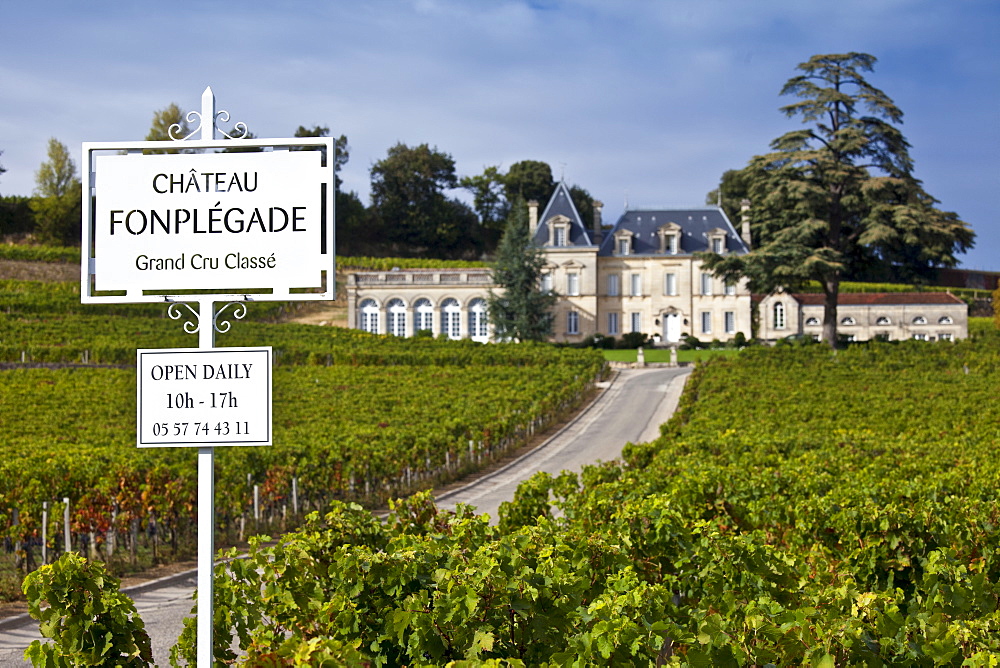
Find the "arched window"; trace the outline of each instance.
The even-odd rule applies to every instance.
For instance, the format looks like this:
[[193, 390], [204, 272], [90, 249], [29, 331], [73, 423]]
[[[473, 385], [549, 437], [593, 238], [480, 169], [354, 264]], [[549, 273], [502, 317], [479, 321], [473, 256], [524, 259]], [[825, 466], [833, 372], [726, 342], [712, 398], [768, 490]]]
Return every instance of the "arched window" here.
[[876, 325], [891, 325], [891, 318], [884, 316], [879, 316], [876, 320]]
[[820, 322], [818, 318], [814, 317], [810, 317], [805, 320], [805, 325], [808, 326], [816, 326], [820, 324]]
[[361, 329], [364, 331], [375, 334], [379, 333], [379, 311], [377, 303], [372, 299], [366, 299], [359, 305]]
[[916, 316], [915, 318], [914, 316], [912, 323], [915, 325], [926, 325], [928, 321], [927, 321], [926, 317], [922, 316]]
[[773, 320], [775, 329], [785, 329], [786, 323], [785, 305], [781, 302], [775, 302], [773, 309]]
[[953, 319], [949, 316], [942, 316], [938, 321], [939, 324], [946, 324], [948, 325], [953, 324]]
[[398, 337], [406, 337], [406, 308], [404, 302], [400, 299], [396, 298], [388, 302], [387, 307], [387, 311], [388, 333]]
[[488, 340], [487, 315], [486, 302], [480, 298], [476, 298], [470, 302], [468, 310], [469, 334], [470, 338], [476, 341], [484, 342]]
[[450, 298], [441, 303], [441, 332], [451, 339], [457, 339], [461, 338], [460, 323], [460, 317], [461, 309], [457, 300]]
[[856, 324], [856, 320], [852, 317], [851, 316], [847, 316], [847, 317], [842, 318], [840, 322], [841, 325], [854, 325]]
[[433, 319], [433, 306], [427, 298], [423, 298], [414, 303], [415, 321], [415, 331], [426, 330], [431, 331], [433, 327], [432, 321]]

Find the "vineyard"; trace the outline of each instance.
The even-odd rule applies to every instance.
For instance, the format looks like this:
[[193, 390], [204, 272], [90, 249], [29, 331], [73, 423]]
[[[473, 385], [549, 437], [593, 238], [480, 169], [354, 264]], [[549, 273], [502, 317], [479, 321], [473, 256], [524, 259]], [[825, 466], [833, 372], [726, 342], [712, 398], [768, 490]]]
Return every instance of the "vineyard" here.
[[[274, 348], [274, 447], [217, 449], [216, 455], [216, 515], [221, 541], [231, 543], [258, 531], [276, 531], [295, 526], [307, 511], [328, 508], [332, 500], [354, 501], [370, 507], [384, 505], [387, 499], [450, 481], [482, 466], [579, 404], [604, 367], [599, 353], [541, 346], [483, 345], [470, 342], [378, 337], [357, 331], [270, 323], [285, 304], [250, 304], [250, 316], [216, 338], [219, 346], [268, 345]], [[173, 558], [190, 549], [196, 524], [196, 452], [190, 449], [136, 449], [135, 444], [135, 348], [196, 347], [198, 338], [166, 315], [166, 305], [81, 306], [76, 285], [0, 280], [0, 475], [0, 520], [9, 566], [0, 570], [2, 593], [9, 596], [20, 589], [20, 574], [39, 565], [44, 543], [48, 562], [63, 551], [67, 498], [71, 549], [124, 564]]]
[[[499, 527], [465, 507], [452, 514], [438, 510], [426, 494], [398, 502], [384, 524], [357, 506], [338, 502], [276, 546], [255, 545], [249, 559], [221, 566], [217, 577], [216, 658], [233, 663], [230, 638], [244, 650], [246, 664], [454, 665], [626, 665], [997, 666], [1000, 661], [1000, 463], [996, 450], [1000, 424], [992, 407], [1000, 380], [1000, 342], [995, 333], [957, 344], [872, 344], [835, 352], [821, 346], [750, 349], [736, 357], [715, 359], [694, 371], [679, 410], [654, 443], [629, 445], [623, 460], [552, 478], [542, 473], [522, 484], [515, 501], [502, 507]], [[193, 628], [188, 628], [176, 649], [178, 661], [192, 657]]]

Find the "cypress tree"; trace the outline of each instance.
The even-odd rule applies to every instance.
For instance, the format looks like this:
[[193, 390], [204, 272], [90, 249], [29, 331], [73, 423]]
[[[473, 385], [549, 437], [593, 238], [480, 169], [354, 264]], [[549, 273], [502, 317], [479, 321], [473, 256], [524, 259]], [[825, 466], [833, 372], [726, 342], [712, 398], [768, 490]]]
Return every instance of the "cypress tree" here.
[[495, 293], [491, 290], [487, 298], [489, 318], [497, 338], [504, 340], [529, 341], [542, 341], [551, 336], [553, 327], [553, 309], [557, 296], [551, 292], [545, 293], [541, 292], [541, 279], [546, 262], [544, 251], [532, 242], [528, 227], [527, 208], [523, 198], [518, 197], [513, 202], [508, 215], [504, 233], [497, 250], [497, 257], [493, 272], [493, 279], [496, 286], [503, 289], [502, 294]]

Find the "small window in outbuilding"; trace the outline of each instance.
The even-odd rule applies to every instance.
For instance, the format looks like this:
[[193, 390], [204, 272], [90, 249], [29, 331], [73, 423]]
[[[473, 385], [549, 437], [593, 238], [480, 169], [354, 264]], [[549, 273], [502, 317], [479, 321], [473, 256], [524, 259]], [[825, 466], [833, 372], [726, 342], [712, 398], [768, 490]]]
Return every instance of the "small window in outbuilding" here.
[[406, 308], [404, 302], [400, 299], [396, 298], [389, 301], [386, 308], [388, 320], [388, 333], [398, 337], [406, 337]]
[[840, 322], [841, 325], [856, 325], [856, 320], [852, 317], [848, 316], [843, 318], [842, 318]]
[[781, 302], [776, 302], [773, 307], [773, 321], [775, 329], [785, 329], [785, 305]]
[[376, 302], [371, 299], [365, 299], [359, 306], [361, 321], [361, 330], [375, 334], [379, 333], [379, 308]]
[[942, 316], [938, 321], [939, 324], [953, 324], [953, 319], [949, 316]]
[[805, 325], [808, 326], [816, 326], [820, 324], [820, 322], [818, 318], [814, 317], [810, 317], [805, 320]]
[[414, 305], [415, 319], [415, 331], [423, 330], [432, 331], [433, 307], [429, 299], [423, 298], [416, 301]]
[[441, 303], [441, 333], [446, 335], [450, 339], [457, 339], [461, 338], [460, 323], [460, 318], [461, 308], [458, 301], [453, 298], [448, 298]]
[[912, 319], [912, 324], [917, 325], [923, 325], [927, 324], [927, 320], [926, 317], [922, 316], [917, 316]]
[[889, 317], [883, 316], [879, 316], [876, 320], [876, 325], [890, 325], [891, 321]]

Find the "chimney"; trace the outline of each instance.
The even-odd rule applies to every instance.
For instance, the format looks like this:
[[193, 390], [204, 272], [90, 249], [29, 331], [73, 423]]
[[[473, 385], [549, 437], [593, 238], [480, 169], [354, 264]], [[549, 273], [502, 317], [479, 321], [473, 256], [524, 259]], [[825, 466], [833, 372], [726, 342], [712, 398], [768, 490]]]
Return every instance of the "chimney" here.
[[595, 245], [600, 245], [603, 237], [602, 222], [602, 213], [603, 203], [599, 200], [594, 200], [592, 203], [594, 211], [593, 214], [594, 218], [593, 223], [593, 240]]
[[751, 240], [751, 235], [749, 213], [751, 202], [747, 198], [740, 201], [741, 221], [741, 237], [748, 249], [752, 247]]
[[528, 207], [529, 225], [529, 236], [534, 237], [538, 224], [538, 212], [539, 202], [536, 200], [529, 200], [527, 203]]

